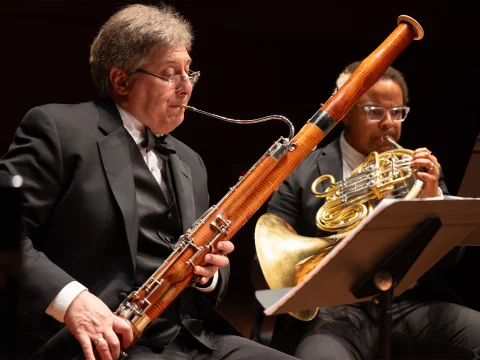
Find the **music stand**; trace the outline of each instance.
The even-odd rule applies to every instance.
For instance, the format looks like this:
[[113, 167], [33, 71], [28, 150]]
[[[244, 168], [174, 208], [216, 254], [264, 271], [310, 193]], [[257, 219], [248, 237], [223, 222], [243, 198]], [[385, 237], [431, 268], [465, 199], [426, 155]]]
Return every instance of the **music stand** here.
[[458, 196], [465, 197], [480, 197], [480, 189], [478, 185], [480, 182], [480, 133], [473, 147], [469, 162], [466, 169], [461, 185], [458, 192]]
[[256, 291], [256, 297], [265, 310], [265, 315], [274, 315], [320, 307], [327, 307], [373, 300], [381, 307], [378, 355], [385, 359], [390, 359], [391, 309], [392, 298], [399, 295], [413, 286], [420, 277], [454, 247], [462, 243], [465, 238], [480, 225], [480, 199], [470, 199], [445, 196], [445, 199], [383, 199], [370, 215], [363, 221], [322, 260], [303, 282], [292, 288]]
[[[473, 197], [480, 198], [480, 133], [474, 145], [461, 185], [458, 192], [458, 196], [463, 197]], [[479, 245], [480, 233], [480, 227], [479, 227], [467, 238], [466, 238], [462, 245], [467, 246], [475, 246]]]

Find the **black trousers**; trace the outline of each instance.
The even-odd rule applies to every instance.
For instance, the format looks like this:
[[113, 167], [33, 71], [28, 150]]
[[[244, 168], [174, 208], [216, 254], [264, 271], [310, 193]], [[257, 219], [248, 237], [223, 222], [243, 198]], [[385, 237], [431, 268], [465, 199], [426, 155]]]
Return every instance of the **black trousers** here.
[[[392, 306], [392, 357], [396, 359], [448, 359], [452, 360], [469, 359], [480, 359], [480, 313], [471, 309], [453, 303], [434, 301], [420, 301], [406, 297], [396, 298]], [[371, 303], [362, 303], [321, 309], [318, 317], [311, 322], [300, 324], [297, 319], [294, 325], [289, 327], [289, 331], [297, 334], [296, 338], [289, 351], [297, 357], [304, 360], [374, 360], [377, 348], [378, 330], [377, 322], [380, 310]]]
[[215, 344], [217, 350], [213, 351], [202, 346], [187, 332], [182, 330], [172, 342], [165, 348], [154, 349], [143, 346], [135, 346], [129, 351], [128, 360], [254, 360], [258, 359], [275, 360], [290, 360], [295, 358], [291, 356], [242, 337], [233, 335], [223, 335], [212, 333], [210, 334]]

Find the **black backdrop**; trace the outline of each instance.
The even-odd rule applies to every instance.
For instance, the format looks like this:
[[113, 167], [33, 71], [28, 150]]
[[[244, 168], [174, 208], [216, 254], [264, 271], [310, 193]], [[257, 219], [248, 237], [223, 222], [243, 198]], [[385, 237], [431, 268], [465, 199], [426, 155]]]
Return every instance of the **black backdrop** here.
[[[478, 19], [473, 2], [457, 1], [213, 1], [192, 1], [168, 1], [192, 22], [196, 37], [191, 55], [194, 60], [192, 68], [203, 73], [189, 104], [204, 110], [237, 119], [249, 119], [274, 114], [284, 115], [290, 119], [298, 130], [332, 93], [336, 77], [346, 64], [367, 56], [395, 29], [398, 15], [405, 14], [413, 17], [425, 28], [424, 40], [412, 42], [393, 64], [404, 73], [409, 84], [412, 111], [404, 124], [401, 144], [408, 148], [427, 146], [440, 159], [451, 194], [457, 193], [475, 140], [479, 131], [478, 93], [479, 63], [473, 52], [478, 43]], [[58, 0], [44, 1], [6, 0], [0, 5], [2, 130], [0, 134], [0, 154], [6, 152], [15, 129], [28, 109], [43, 103], [89, 101], [94, 95], [88, 64], [89, 46], [99, 27], [116, 9], [129, 2], [108, 0]], [[287, 134], [287, 128], [279, 122], [243, 126], [226, 123], [196, 114], [188, 113], [182, 126], [175, 130], [174, 135], [191, 145], [203, 157], [208, 168], [212, 203], [218, 202], [243, 172], [251, 166], [279, 136]], [[253, 231], [256, 219], [264, 210], [263, 206], [234, 238], [236, 250], [232, 255], [232, 280], [227, 302], [252, 301], [253, 294], [248, 275], [248, 269], [254, 250]], [[449, 274], [449, 280], [470, 307], [480, 308], [480, 297], [473, 295], [468, 287], [473, 277], [479, 256], [477, 248], [469, 248], [463, 263]], [[328, 143], [341, 129], [340, 123], [322, 143]]]

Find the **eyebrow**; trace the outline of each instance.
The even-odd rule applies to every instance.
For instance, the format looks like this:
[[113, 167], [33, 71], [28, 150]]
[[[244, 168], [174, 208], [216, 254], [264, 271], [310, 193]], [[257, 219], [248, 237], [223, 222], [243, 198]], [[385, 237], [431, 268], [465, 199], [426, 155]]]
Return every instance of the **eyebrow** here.
[[[175, 60], [165, 60], [161, 62], [156, 66], [157, 69], [165, 65], [169, 65], [171, 64], [176, 65], [179, 63]], [[188, 59], [185, 64], [190, 66], [192, 63], [193, 62], [192, 59]]]

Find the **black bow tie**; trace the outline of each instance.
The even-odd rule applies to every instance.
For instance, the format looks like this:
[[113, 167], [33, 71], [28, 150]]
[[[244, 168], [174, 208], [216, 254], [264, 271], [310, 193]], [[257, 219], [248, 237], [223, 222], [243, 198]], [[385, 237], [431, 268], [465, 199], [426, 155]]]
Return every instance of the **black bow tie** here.
[[148, 127], [146, 127], [144, 137], [145, 139], [141, 142], [141, 146], [145, 148], [147, 153], [151, 150], [155, 149], [157, 153], [169, 156], [171, 154], [176, 153], [172, 139], [170, 135], [166, 134], [158, 137], [154, 135]]

